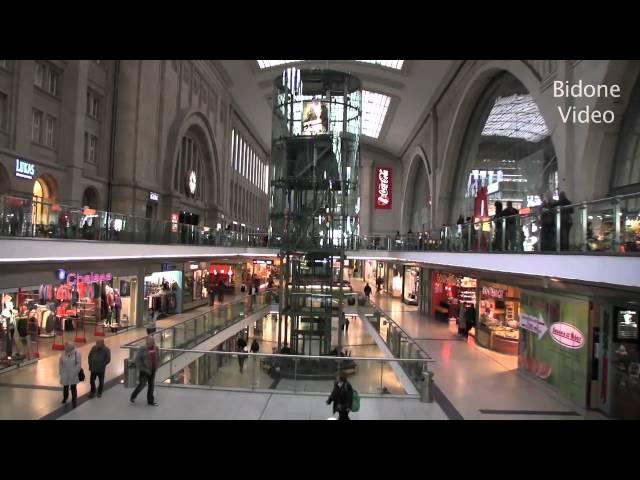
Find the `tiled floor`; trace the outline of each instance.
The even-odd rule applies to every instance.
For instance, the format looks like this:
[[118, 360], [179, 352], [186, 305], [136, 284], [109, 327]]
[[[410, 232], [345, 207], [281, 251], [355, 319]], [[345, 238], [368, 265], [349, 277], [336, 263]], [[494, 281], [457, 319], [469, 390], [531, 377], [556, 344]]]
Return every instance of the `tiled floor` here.
[[[391, 316], [436, 362], [430, 366], [434, 373], [434, 379], [438, 387], [464, 419], [533, 419], [537, 420], [558, 419], [605, 419], [603, 415], [596, 412], [586, 412], [560, 397], [558, 393], [517, 370], [517, 358], [500, 354], [476, 345], [472, 338], [467, 341], [458, 336], [455, 324], [444, 323], [419, 314], [416, 307], [406, 305], [399, 299], [392, 299], [386, 293], [378, 294], [374, 292], [371, 299]], [[503, 414], [483, 413], [479, 410], [507, 410], [515, 413]], [[572, 413], [572, 415], [558, 415], [563, 412]], [[356, 289], [357, 281], [351, 281]], [[527, 415], [523, 412], [536, 412]]]
[[[81, 420], [85, 419], [100, 420], [325, 420], [332, 416], [331, 407], [326, 404], [327, 395], [299, 395], [241, 392], [158, 386], [156, 390], [157, 407], [146, 406], [142, 394], [135, 405], [130, 405], [128, 399], [131, 391], [119, 385], [105, 392], [101, 399], [93, 399], [82, 404], [76, 409], [60, 417], [61, 420]], [[426, 404], [414, 399], [380, 398], [361, 397], [361, 411], [350, 416], [354, 420], [447, 420], [446, 415], [436, 403]]]
[[[61, 388], [59, 383], [58, 366], [59, 354], [46, 356], [35, 363], [0, 375], [0, 420], [11, 419], [37, 419], [57, 409], [61, 400]], [[106, 370], [106, 379], [112, 379], [122, 375], [124, 371], [124, 361], [128, 356], [128, 351], [120, 346], [143, 337], [147, 334], [144, 328], [137, 328], [117, 335], [105, 337], [105, 343], [111, 350], [112, 359]], [[210, 309], [212, 307], [201, 307], [185, 313], [172, 316], [166, 319], [158, 321], [158, 328], [166, 328], [172, 325], [197, 316]], [[83, 360], [83, 366], [88, 376], [87, 360], [88, 354], [94, 343], [88, 343], [78, 348]], [[78, 396], [88, 393], [90, 389], [89, 382], [85, 381], [78, 385]], [[229, 295], [225, 304], [235, 302], [241, 297]]]

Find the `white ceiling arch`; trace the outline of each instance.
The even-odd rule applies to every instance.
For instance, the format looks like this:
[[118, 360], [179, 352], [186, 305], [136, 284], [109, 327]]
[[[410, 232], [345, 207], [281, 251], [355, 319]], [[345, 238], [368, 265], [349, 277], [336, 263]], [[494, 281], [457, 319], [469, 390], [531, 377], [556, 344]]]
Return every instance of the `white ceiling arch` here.
[[[446, 60], [393, 60], [388, 61], [376, 60], [304, 60], [295, 62], [299, 67], [316, 68], [327, 68], [346, 71], [352, 73], [360, 78], [364, 90], [389, 97], [388, 109], [379, 130], [378, 139], [363, 135], [361, 142], [375, 146], [395, 156], [400, 156], [415, 128], [426, 115], [426, 110], [438, 88], [454, 65], [454, 61]], [[271, 142], [271, 108], [272, 82], [291, 61], [269, 61], [288, 63], [271, 64], [262, 69], [256, 60], [222, 60], [214, 62], [226, 79], [236, 108], [264, 145], [269, 151]], [[368, 133], [373, 134], [377, 133], [377, 126], [372, 126]], [[382, 65], [378, 62], [403, 62], [392, 65]]]

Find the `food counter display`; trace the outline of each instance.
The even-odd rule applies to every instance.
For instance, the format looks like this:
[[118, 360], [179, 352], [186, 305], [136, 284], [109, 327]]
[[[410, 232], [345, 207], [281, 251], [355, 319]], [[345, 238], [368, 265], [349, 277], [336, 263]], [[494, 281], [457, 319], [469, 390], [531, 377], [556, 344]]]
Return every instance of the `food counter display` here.
[[482, 346], [507, 355], [517, 355], [519, 350], [519, 321], [520, 293], [518, 289], [498, 284], [484, 283], [481, 289], [480, 316], [476, 342]]

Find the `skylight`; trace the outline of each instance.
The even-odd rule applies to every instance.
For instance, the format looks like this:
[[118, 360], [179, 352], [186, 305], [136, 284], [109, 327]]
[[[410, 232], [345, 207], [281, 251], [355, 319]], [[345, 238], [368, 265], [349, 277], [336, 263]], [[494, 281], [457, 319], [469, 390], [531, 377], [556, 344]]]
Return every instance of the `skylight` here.
[[[404, 60], [354, 60], [360, 62], [373, 64], [397, 70], [401, 70], [403, 65]], [[291, 63], [301, 62], [303, 60], [257, 60], [260, 69], [264, 69]]]
[[362, 108], [363, 112], [362, 117], [362, 134], [374, 138], [378, 138], [390, 103], [390, 97], [385, 95], [364, 90], [362, 92]]
[[397, 70], [401, 70], [403, 65], [404, 60], [356, 60], [359, 62], [369, 63], [378, 65]]
[[258, 64], [261, 69], [264, 69], [273, 67], [290, 63], [294, 63], [302, 61], [300, 60], [257, 60]]
[[482, 136], [498, 136], [523, 139], [532, 142], [538, 142], [549, 135], [549, 131], [537, 105], [530, 95], [520, 95], [516, 94], [508, 97], [498, 97], [489, 115], [482, 132]]

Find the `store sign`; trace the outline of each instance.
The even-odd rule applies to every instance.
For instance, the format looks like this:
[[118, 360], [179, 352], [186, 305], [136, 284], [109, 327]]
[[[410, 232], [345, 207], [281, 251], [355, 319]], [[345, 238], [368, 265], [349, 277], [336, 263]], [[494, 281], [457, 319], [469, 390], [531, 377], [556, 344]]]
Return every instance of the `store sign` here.
[[197, 179], [196, 172], [192, 170], [187, 175], [186, 182], [187, 192], [191, 195], [195, 195], [197, 184]]
[[616, 339], [618, 342], [625, 341], [637, 341], [639, 337], [638, 332], [638, 312], [634, 310], [622, 310], [616, 309], [617, 318], [616, 327]]
[[256, 265], [272, 265], [274, 261], [270, 260], [253, 260], [253, 264]]
[[580, 349], [584, 344], [584, 336], [581, 331], [572, 325], [564, 322], [558, 322], [551, 325], [551, 329], [550, 333], [553, 340], [560, 345], [570, 349]]
[[485, 286], [483, 287], [482, 288], [482, 295], [486, 297], [489, 297], [497, 299], [503, 299], [504, 297], [504, 290], [497, 288]]
[[67, 284], [87, 283], [85, 284], [94, 283], [107, 282], [111, 281], [113, 277], [111, 273], [91, 273], [83, 275], [76, 273], [67, 273]]
[[458, 277], [452, 274], [448, 274], [439, 272], [435, 272], [435, 280], [437, 283], [441, 283], [449, 285], [457, 285], [458, 283]]
[[159, 201], [159, 194], [155, 192], [150, 192], [149, 195], [149, 200], [152, 201]]
[[520, 313], [520, 327], [524, 329], [532, 332], [538, 335], [538, 339], [541, 339], [543, 335], [547, 332], [548, 328], [543, 318], [539, 313], [538, 317], [524, 313]]
[[392, 209], [392, 168], [382, 168], [378, 167], [376, 170], [376, 190], [375, 209]]
[[165, 263], [161, 265], [161, 271], [163, 272], [170, 271], [174, 271], [178, 270], [176, 265], [174, 264], [169, 264]]
[[178, 225], [179, 217], [178, 213], [172, 213], [171, 216], [171, 231], [172, 233], [176, 233], [178, 230]]
[[20, 178], [32, 180], [35, 175], [35, 164], [27, 162], [23, 160], [17, 159], [16, 160], [15, 175]]

